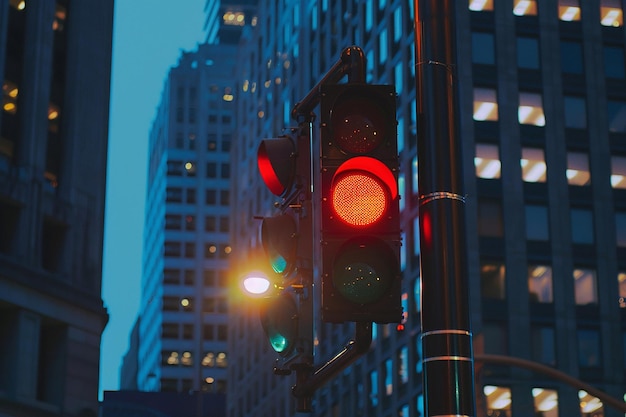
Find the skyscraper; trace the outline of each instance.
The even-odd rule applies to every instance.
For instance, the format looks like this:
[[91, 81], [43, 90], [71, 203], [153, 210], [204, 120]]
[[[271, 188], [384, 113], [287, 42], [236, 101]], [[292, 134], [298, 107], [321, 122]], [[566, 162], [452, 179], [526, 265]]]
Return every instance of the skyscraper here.
[[[549, 366], [599, 387], [616, 398], [623, 398], [626, 373], [626, 272], [626, 86], [624, 6], [620, 0], [495, 1], [456, 2], [457, 67], [460, 108], [459, 117], [467, 195], [466, 221], [472, 322], [477, 353], [492, 353], [528, 359]], [[280, 4], [260, 0], [255, 30], [240, 43], [237, 128], [233, 143], [234, 172], [233, 204], [237, 211], [232, 243], [236, 254], [259, 246], [257, 216], [270, 215], [273, 199], [260, 180], [255, 167], [258, 140], [279, 135], [284, 127], [296, 124], [289, 117], [291, 109], [339, 58], [342, 48], [355, 44], [362, 47], [367, 58], [367, 82], [393, 84], [398, 92], [398, 144], [401, 163], [400, 184], [403, 237], [402, 258], [405, 331], [399, 332], [391, 325], [376, 325], [371, 351], [316, 394], [313, 415], [401, 416], [414, 417], [423, 414], [420, 326], [419, 236], [416, 137], [413, 1], [388, 0], [351, 3], [310, 0]], [[294, 378], [271, 375], [271, 363], [276, 356], [268, 345], [251, 302], [231, 307], [230, 358], [237, 366], [229, 369], [229, 416], [293, 415], [294, 401], [289, 397]], [[508, 416], [540, 413], [551, 416], [616, 414], [588, 394], [544, 375], [481, 362], [478, 374], [481, 412]], [[316, 324], [316, 363], [329, 359], [352, 335], [351, 325]]]
[[103, 233], [113, 15], [113, 1], [72, 2], [67, 0], [45, 1], [8, 0], [0, 2], [0, 79], [2, 83], [2, 108], [0, 112], [0, 415], [7, 416], [93, 416], [97, 415], [100, 345], [100, 337], [109, 317], [101, 299]]
[[233, 77], [235, 50], [233, 46], [201, 44], [196, 51], [184, 52], [167, 77], [161, 100], [150, 134], [141, 304], [140, 308], [137, 387], [145, 391], [197, 391], [226, 392], [227, 346], [227, 268], [231, 247], [229, 238], [230, 218], [230, 149], [234, 125], [234, 84]]

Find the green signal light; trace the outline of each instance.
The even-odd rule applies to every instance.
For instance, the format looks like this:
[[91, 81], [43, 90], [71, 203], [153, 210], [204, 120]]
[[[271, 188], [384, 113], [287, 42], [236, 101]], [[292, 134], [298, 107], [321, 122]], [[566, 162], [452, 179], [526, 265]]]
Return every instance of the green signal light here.
[[267, 300], [267, 303], [260, 309], [260, 320], [272, 349], [280, 355], [284, 357], [288, 355], [294, 348], [298, 334], [298, 309], [292, 294], [284, 292], [278, 296]]
[[277, 273], [280, 274], [284, 273], [287, 269], [288, 263], [285, 257], [281, 256], [278, 254], [272, 257], [271, 262], [272, 269]]
[[272, 347], [274, 351], [278, 352], [276, 353], [281, 353], [287, 350], [289, 346], [289, 341], [284, 336], [279, 333], [275, 333], [277, 334], [271, 335], [269, 336], [269, 340]]

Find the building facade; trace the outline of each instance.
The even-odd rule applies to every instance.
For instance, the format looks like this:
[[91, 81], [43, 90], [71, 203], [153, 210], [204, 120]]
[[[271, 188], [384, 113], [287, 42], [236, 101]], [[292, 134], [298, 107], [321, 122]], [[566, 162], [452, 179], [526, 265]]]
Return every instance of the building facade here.
[[137, 388], [143, 391], [194, 391], [225, 392], [228, 361], [227, 336], [228, 310], [227, 284], [228, 260], [231, 252], [230, 235], [230, 149], [234, 127], [233, 77], [235, 50], [233, 46], [201, 44], [196, 51], [182, 53], [178, 63], [169, 73], [150, 134], [142, 284], [138, 341]]
[[[458, 117], [461, 135], [467, 196], [466, 215], [472, 324], [477, 354], [490, 353], [528, 359], [554, 368], [593, 385], [621, 400], [626, 392], [626, 140], [626, 84], [624, 7], [620, 0], [473, 1], [456, 2], [457, 67], [460, 111]], [[257, 217], [271, 215], [274, 198], [261, 181], [255, 164], [259, 139], [279, 136], [285, 127], [296, 125], [289, 112], [335, 63], [346, 46], [361, 45], [367, 58], [367, 82], [394, 85], [398, 94], [398, 143], [401, 165], [400, 184], [403, 239], [402, 258], [405, 330], [399, 333], [393, 325], [374, 325], [374, 340], [369, 353], [316, 393], [312, 416], [392, 416], [413, 417], [423, 415], [420, 322], [419, 240], [414, 52], [413, 1], [390, 0], [353, 2], [307, 1], [259, 1], [255, 29], [241, 40], [237, 70], [237, 128], [233, 143], [233, 211], [232, 242], [237, 265], [260, 246]], [[295, 416], [291, 387], [295, 377], [272, 375], [272, 365], [276, 356], [263, 334], [254, 304], [231, 296], [229, 338], [230, 354], [228, 416]], [[479, 415], [615, 416], [619, 414], [584, 392], [543, 375], [517, 368], [477, 362]], [[331, 358], [353, 335], [353, 326], [316, 323], [316, 364]], [[313, 147], [317, 147], [319, 124], [313, 126]]]
[[98, 408], [98, 389], [101, 334], [108, 320], [101, 296], [103, 234], [113, 16], [113, 1], [34, 1], [2, 0], [0, 4], [0, 79], [2, 83], [2, 108], [0, 112], [0, 416], [95, 416]]

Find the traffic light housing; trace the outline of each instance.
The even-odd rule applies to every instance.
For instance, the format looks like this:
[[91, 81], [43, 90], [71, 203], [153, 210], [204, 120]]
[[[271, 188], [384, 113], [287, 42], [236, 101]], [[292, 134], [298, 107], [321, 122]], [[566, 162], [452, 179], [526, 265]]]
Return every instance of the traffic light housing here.
[[399, 159], [397, 145], [396, 96], [393, 86], [350, 83], [346, 84], [322, 85], [320, 89], [320, 116], [321, 220], [322, 319], [327, 322], [367, 322], [390, 323], [400, 322], [402, 318], [400, 260], [400, 234], [398, 180]]
[[276, 138], [262, 140], [257, 151], [257, 161], [260, 174], [267, 188], [279, 199], [274, 205], [276, 213], [268, 217], [263, 217], [260, 226], [260, 239], [267, 265], [272, 271], [275, 290], [270, 297], [264, 299], [259, 310], [261, 323], [271, 345], [283, 362], [285, 369], [299, 356], [307, 360], [312, 356], [312, 306], [310, 286], [312, 271], [311, 169], [310, 132], [308, 128], [299, 127], [290, 130], [286, 135]]

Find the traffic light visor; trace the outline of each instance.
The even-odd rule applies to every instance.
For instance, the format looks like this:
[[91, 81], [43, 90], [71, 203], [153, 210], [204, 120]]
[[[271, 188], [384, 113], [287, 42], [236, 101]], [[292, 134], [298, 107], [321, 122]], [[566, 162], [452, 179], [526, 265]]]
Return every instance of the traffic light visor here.
[[282, 196], [291, 184], [295, 173], [295, 146], [292, 140], [286, 137], [262, 140], [259, 146], [257, 154], [257, 162], [260, 173], [264, 182], [270, 191], [275, 195]]
[[369, 157], [354, 157], [343, 163], [334, 174], [330, 191], [330, 197], [333, 210], [337, 217], [346, 224], [353, 227], [367, 227], [376, 223], [384, 216], [398, 192], [395, 176], [387, 166], [379, 160]]
[[282, 274], [287, 273], [289, 269], [293, 266], [296, 256], [296, 233], [297, 233], [295, 220], [289, 214], [282, 214], [277, 216], [264, 218], [261, 225], [261, 239], [265, 252], [269, 259], [272, 269], [277, 273]]
[[343, 152], [355, 154], [366, 154], [374, 150], [385, 140], [386, 134], [385, 112], [377, 102], [378, 97], [358, 92], [339, 97], [333, 107], [331, 117], [331, 128], [335, 142]]
[[297, 307], [294, 300], [288, 294], [283, 294], [269, 301], [269, 304], [262, 308], [260, 314], [261, 323], [265, 331], [271, 346], [273, 350], [283, 356], [289, 354], [295, 342], [297, 335]]
[[373, 237], [357, 237], [346, 242], [339, 250], [333, 263], [333, 275], [332, 280], [336, 291], [349, 301], [358, 304], [367, 304], [374, 303], [381, 299], [388, 291], [397, 277], [397, 261], [391, 248], [380, 239]]

